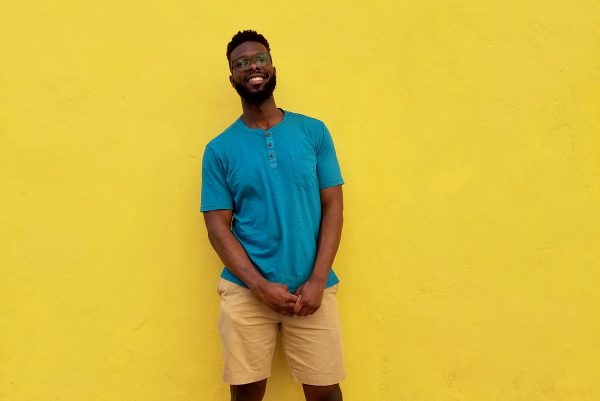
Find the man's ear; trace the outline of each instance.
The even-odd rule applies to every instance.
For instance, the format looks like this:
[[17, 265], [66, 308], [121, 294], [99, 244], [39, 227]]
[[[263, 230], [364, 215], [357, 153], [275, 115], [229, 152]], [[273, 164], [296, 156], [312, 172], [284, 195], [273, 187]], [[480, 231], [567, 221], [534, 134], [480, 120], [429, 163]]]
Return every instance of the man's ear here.
[[233, 77], [231, 74], [229, 77], [229, 80], [233, 88], [234, 87], [235, 89], [235, 84], [233, 78]]

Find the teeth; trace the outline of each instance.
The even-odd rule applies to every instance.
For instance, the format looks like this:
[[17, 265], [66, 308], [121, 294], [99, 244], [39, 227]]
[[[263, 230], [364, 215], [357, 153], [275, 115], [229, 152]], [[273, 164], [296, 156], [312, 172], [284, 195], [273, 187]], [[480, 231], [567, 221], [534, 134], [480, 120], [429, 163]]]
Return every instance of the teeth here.
[[250, 82], [259, 82], [263, 81], [263, 78], [261, 77], [254, 77], [249, 79]]

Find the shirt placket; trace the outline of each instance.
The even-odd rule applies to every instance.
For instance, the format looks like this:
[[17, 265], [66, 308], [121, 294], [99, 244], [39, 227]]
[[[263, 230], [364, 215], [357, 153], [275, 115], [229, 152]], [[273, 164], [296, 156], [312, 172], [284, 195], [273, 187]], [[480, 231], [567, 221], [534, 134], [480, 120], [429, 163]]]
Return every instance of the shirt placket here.
[[267, 151], [267, 156], [270, 169], [271, 168], [276, 168], [277, 166], [277, 160], [274, 141], [273, 142], [273, 137], [272, 132], [268, 131], [265, 135], [265, 140]]

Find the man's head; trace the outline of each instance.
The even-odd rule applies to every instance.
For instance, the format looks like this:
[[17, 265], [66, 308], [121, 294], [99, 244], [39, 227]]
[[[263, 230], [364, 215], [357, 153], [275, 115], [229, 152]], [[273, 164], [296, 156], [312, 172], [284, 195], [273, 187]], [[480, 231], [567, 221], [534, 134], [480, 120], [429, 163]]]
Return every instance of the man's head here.
[[243, 99], [252, 104], [261, 104], [271, 97], [276, 85], [276, 70], [272, 63], [269, 44], [264, 36], [252, 30], [245, 30], [237, 33], [228, 44], [226, 53], [231, 74], [229, 78], [232, 85]]

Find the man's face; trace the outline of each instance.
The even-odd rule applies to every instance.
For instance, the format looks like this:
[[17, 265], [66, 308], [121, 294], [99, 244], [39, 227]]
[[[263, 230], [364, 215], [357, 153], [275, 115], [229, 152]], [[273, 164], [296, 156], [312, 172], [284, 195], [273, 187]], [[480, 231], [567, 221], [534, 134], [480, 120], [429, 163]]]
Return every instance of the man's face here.
[[266, 47], [260, 43], [256, 42], [244, 42], [235, 48], [231, 54], [230, 59], [230, 66], [231, 70], [230, 81], [232, 85], [243, 99], [252, 104], [261, 104], [271, 97], [276, 85], [276, 74], [275, 67], [269, 62], [264, 65], [258, 65], [253, 61], [250, 62], [246, 69], [238, 70], [232, 67], [235, 61], [241, 58], [249, 58], [261, 54], [268, 54]]

